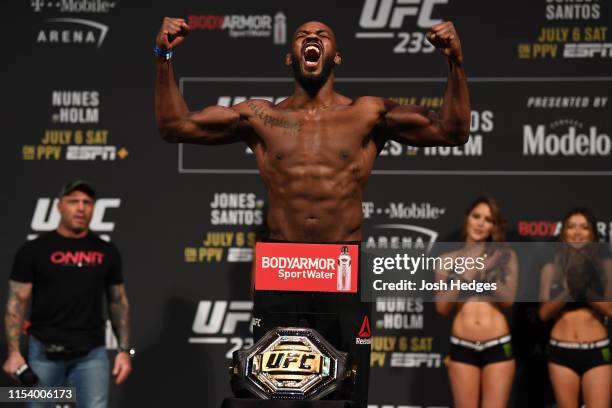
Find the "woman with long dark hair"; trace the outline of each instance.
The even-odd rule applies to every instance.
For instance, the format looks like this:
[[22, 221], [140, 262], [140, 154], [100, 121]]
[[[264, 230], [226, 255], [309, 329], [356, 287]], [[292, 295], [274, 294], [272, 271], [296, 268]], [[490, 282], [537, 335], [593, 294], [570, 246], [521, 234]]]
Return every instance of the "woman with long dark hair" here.
[[505, 316], [500, 309], [512, 306], [517, 284], [518, 264], [516, 253], [502, 243], [505, 237], [504, 222], [500, 208], [493, 198], [481, 197], [472, 203], [466, 212], [462, 233], [462, 237], [465, 243], [461, 249], [441, 256], [460, 257], [484, 257], [486, 268], [467, 270], [459, 274], [453, 271], [437, 270], [437, 280], [448, 280], [457, 279], [465, 281], [495, 282], [498, 286], [496, 299], [473, 297], [477, 294], [448, 290], [437, 294], [436, 310], [442, 315], [446, 316], [455, 308], [456, 312], [453, 320], [448, 370], [455, 407], [459, 408], [488, 407], [494, 408], [507, 406], [515, 370], [515, 363], [511, 343], [510, 329]]
[[612, 267], [611, 259], [599, 256], [598, 246], [593, 243], [598, 242], [595, 217], [588, 210], [579, 208], [569, 212], [563, 220], [560, 236], [560, 241], [564, 244], [549, 263], [545, 264], [541, 273], [540, 298], [541, 302], [539, 313], [541, 319], [545, 321], [554, 319], [548, 347], [548, 369], [558, 408], [579, 408], [581, 394], [588, 408], [610, 408], [612, 401], [612, 362], [610, 342], [607, 330], [603, 322], [604, 318], [612, 316], [612, 302], [598, 301], [611, 299], [612, 291], [612, 279], [606, 279]]

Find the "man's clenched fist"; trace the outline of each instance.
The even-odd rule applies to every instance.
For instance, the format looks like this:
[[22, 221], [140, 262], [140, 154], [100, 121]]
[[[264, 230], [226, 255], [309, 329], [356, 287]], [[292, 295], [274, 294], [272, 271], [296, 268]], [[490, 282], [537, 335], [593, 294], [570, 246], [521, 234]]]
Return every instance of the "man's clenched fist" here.
[[182, 42], [189, 31], [189, 28], [185, 20], [180, 18], [176, 18], [164, 17], [160, 30], [156, 38], [156, 46], [162, 49], [172, 49]]
[[20, 352], [10, 352], [2, 368], [4, 372], [16, 380], [16, 372], [22, 365], [26, 363], [24, 358]]
[[460, 40], [452, 22], [442, 22], [431, 27], [431, 31], [427, 33], [427, 39], [448, 58], [460, 63], [463, 63], [463, 57]]

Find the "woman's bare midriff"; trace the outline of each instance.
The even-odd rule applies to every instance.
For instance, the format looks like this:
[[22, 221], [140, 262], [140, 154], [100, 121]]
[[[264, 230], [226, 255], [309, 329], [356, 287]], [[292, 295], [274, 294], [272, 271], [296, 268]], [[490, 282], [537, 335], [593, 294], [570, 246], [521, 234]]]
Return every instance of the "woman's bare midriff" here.
[[464, 303], [459, 303], [456, 317], [453, 322], [452, 331], [453, 335], [462, 339], [473, 341], [484, 341], [489, 340], [509, 334], [509, 327], [503, 313], [493, 304], [489, 302], [469, 301]]
[[556, 340], [560, 341], [577, 342], [587, 342], [600, 340], [607, 337], [608, 333], [599, 316], [596, 312], [589, 308], [585, 307], [579, 309], [563, 312], [560, 317], [556, 322], [551, 332], [551, 337]]

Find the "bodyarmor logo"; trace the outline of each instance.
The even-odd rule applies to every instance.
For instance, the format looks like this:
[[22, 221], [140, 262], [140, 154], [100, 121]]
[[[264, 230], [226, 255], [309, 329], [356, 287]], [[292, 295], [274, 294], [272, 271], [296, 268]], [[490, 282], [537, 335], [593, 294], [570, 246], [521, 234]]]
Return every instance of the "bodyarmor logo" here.
[[518, 232], [519, 236], [538, 237], [552, 237], [556, 235], [560, 232], [561, 228], [561, 222], [557, 221], [536, 220], [534, 221], [518, 221]]
[[[237, 337], [236, 334], [248, 335], [251, 328], [249, 323], [251, 323], [253, 302], [249, 301], [232, 301], [218, 300], [216, 301], [204, 300], [199, 302], [192, 328], [193, 333], [201, 336], [188, 338], [188, 342], [195, 344], [224, 344], [231, 343], [232, 346], [226, 354], [226, 358], [232, 358], [233, 351], [242, 348], [250, 347], [253, 343], [252, 337]], [[239, 323], [242, 323], [242, 330], [239, 330]], [[245, 330], [245, 326], [250, 326]]]
[[[39, 198], [37, 202], [31, 222], [31, 229], [37, 234], [31, 234], [26, 238], [29, 240], [36, 238], [38, 234], [36, 233], [51, 231], [57, 228], [60, 220], [60, 215], [57, 207], [58, 199], [43, 198]], [[105, 221], [105, 215], [107, 210], [113, 208], [119, 208], [122, 200], [118, 198], [101, 198], [96, 200], [90, 225], [90, 229], [95, 232], [114, 232], [115, 222]], [[106, 240], [110, 240], [108, 235], [100, 235], [100, 237]]]
[[[552, 237], [560, 235], [562, 223], [559, 221], [537, 220], [521, 220], [523, 221], [518, 221], [517, 228], [519, 236], [536, 237]], [[597, 224], [597, 229], [600, 239], [604, 242], [610, 242], [610, 238], [612, 238], [612, 223], [608, 223], [600, 220]]]
[[435, 48], [426, 40], [424, 31], [409, 32], [397, 31], [403, 28], [407, 17], [416, 17], [416, 27], [421, 30], [427, 30], [432, 26], [441, 22], [442, 20], [433, 18], [434, 9], [437, 4], [447, 4], [449, 0], [365, 0], [359, 22], [360, 29], [367, 30], [355, 33], [357, 39], [391, 39], [398, 37], [399, 41], [393, 49], [393, 53], [431, 53]]
[[284, 13], [280, 11], [273, 16], [264, 14], [258, 15], [188, 15], [188, 24], [191, 30], [226, 30], [231, 38], [259, 38], [272, 37], [274, 44], [285, 44], [287, 40], [286, 17]]
[[278, 12], [274, 17], [273, 40], [274, 44], [286, 44], [287, 38], [286, 20], [286, 16], [282, 12]]

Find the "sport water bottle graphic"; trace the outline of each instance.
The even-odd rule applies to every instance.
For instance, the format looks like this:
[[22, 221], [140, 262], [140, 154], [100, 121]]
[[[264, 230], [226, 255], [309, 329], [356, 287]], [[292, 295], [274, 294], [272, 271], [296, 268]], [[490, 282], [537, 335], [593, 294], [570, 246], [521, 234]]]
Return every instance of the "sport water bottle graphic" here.
[[338, 258], [337, 281], [337, 291], [346, 291], [351, 290], [351, 257], [348, 251], [348, 246], [342, 246], [340, 254]]
[[287, 38], [286, 30], [286, 18], [285, 14], [279, 11], [275, 16], [274, 19], [273, 36], [273, 40], [274, 44], [286, 44], [286, 36]]

